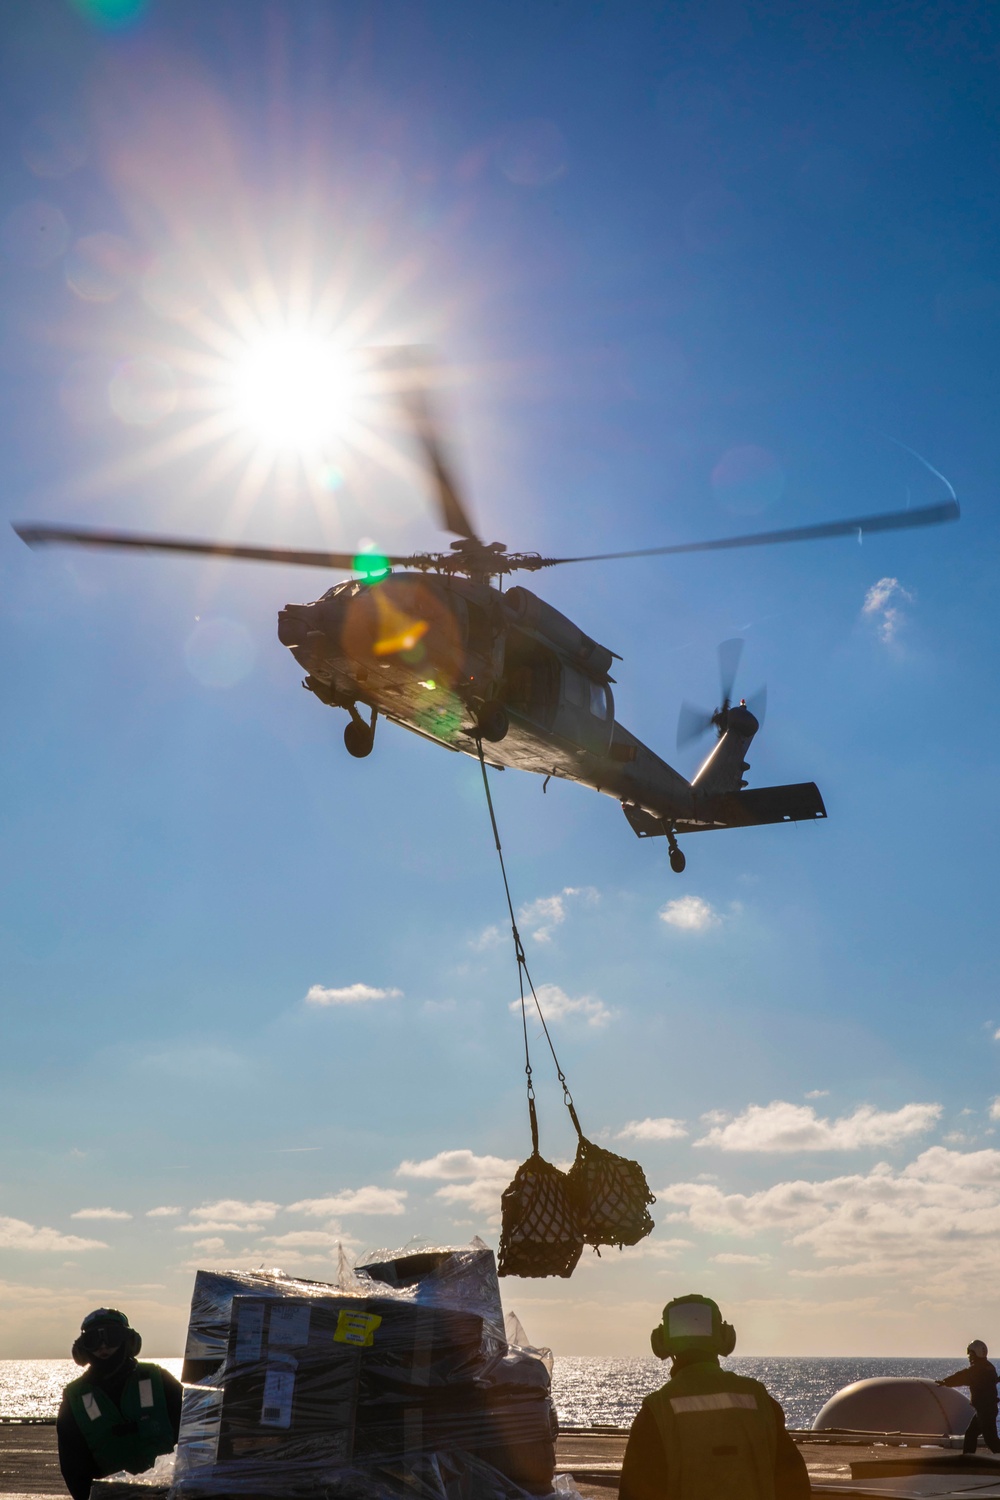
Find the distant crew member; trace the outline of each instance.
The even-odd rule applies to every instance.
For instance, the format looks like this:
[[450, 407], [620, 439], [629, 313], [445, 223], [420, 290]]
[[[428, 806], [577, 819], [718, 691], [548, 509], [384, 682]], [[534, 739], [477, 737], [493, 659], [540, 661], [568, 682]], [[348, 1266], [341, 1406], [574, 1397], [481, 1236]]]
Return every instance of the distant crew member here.
[[86, 1373], [66, 1386], [57, 1418], [58, 1453], [62, 1474], [73, 1500], [88, 1500], [92, 1480], [123, 1470], [136, 1475], [152, 1468], [158, 1455], [174, 1451], [180, 1426], [182, 1386], [174, 1376], [156, 1364], [137, 1362], [142, 1340], [121, 1310], [102, 1308], [86, 1315], [71, 1352], [75, 1363], [86, 1367]]
[[975, 1411], [964, 1437], [963, 1452], [967, 1454], [975, 1453], [980, 1432], [988, 1448], [995, 1454], [1000, 1453], [1000, 1438], [997, 1431], [998, 1401], [997, 1385], [1000, 1378], [994, 1365], [987, 1359], [988, 1349], [982, 1340], [973, 1340], [967, 1347], [969, 1365], [937, 1383], [948, 1387], [967, 1386], [970, 1392], [970, 1399]]
[[715, 1301], [691, 1294], [672, 1301], [664, 1308], [662, 1322], [650, 1333], [653, 1352], [660, 1359], [672, 1358], [671, 1377], [663, 1387], [646, 1397], [632, 1425], [622, 1468], [619, 1500], [808, 1500], [811, 1485], [803, 1458], [786, 1431], [783, 1411], [761, 1383], [722, 1369], [718, 1357], [732, 1353], [736, 1340], [735, 1329], [724, 1321]]

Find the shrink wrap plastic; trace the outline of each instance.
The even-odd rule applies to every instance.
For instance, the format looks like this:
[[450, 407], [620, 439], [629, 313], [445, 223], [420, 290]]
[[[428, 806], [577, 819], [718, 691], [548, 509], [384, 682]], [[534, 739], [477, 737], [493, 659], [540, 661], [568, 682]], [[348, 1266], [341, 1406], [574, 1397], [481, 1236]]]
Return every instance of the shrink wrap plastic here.
[[220, 1500], [226, 1496], [377, 1500], [406, 1494], [408, 1500], [506, 1500], [552, 1492], [555, 1426], [548, 1372], [539, 1360], [505, 1343], [493, 1252], [476, 1245], [467, 1249], [422, 1251], [416, 1254], [379, 1252], [340, 1286], [299, 1280], [277, 1272], [197, 1272], [185, 1359], [186, 1389], [170, 1500]]

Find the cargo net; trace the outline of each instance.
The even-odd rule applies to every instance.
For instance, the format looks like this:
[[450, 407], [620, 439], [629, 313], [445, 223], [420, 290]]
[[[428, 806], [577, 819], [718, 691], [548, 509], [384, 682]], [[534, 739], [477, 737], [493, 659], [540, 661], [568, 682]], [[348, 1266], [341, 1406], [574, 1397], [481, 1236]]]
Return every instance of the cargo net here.
[[501, 1198], [502, 1224], [498, 1256], [498, 1274], [526, 1277], [570, 1277], [580, 1257], [585, 1242], [575, 1195], [568, 1176], [541, 1156], [538, 1147], [534, 1099], [529, 1099], [529, 1107], [534, 1145], [532, 1155], [520, 1166]]
[[[586, 1243], [594, 1247], [634, 1245], [655, 1227], [647, 1208], [655, 1201], [640, 1164], [595, 1145], [585, 1138], [529, 972], [515, 917], [490, 790], [481, 740], [477, 744], [486, 798], [505, 890], [518, 969], [532, 1151], [501, 1196], [502, 1219], [497, 1274], [527, 1277], [570, 1277]], [[528, 1035], [526, 986], [529, 991], [563, 1091], [563, 1099], [578, 1137], [576, 1160], [567, 1174], [541, 1157]]]
[[655, 1200], [639, 1163], [616, 1154], [589, 1141], [581, 1134], [574, 1164], [566, 1176], [577, 1206], [584, 1242], [596, 1247], [603, 1245], [619, 1246], [633, 1245], [650, 1233], [655, 1225], [647, 1209]]

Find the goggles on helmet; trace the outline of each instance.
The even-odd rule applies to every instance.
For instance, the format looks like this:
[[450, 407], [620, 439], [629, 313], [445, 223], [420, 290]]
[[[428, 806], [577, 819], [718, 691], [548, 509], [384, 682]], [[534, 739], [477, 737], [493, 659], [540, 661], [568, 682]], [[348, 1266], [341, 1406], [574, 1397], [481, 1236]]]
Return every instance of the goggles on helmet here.
[[81, 1334], [81, 1341], [87, 1352], [96, 1352], [102, 1345], [116, 1349], [124, 1344], [130, 1330], [121, 1323], [112, 1321], [112, 1322], [88, 1324]]

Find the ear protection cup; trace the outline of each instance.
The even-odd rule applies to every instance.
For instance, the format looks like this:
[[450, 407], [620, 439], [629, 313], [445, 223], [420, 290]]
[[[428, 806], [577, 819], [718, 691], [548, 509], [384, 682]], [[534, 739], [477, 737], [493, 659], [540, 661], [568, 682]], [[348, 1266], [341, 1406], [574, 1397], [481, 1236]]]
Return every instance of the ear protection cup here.
[[91, 1357], [84, 1347], [82, 1338], [78, 1337], [74, 1342], [71, 1349], [71, 1356], [73, 1360], [78, 1366], [85, 1367], [89, 1365]]
[[726, 1356], [732, 1353], [736, 1344], [736, 1335], [735, 1328], [731, 1324], [724, 1322], [721, 1325], [719, 1344], [719, 1355]]
[[662, 1325], [658, 1325], [651, 1331], [650, 1338], [650, 1343], [652, 1351], [657, 1358], [662, 1360], [669, 1357], [667, 1349], [665, 1347], [665, 1333]]
[[135, 1330], [130, 1328], [126, 1345], [128, 1353], [131, 1357], [137, 1357], [141, 1350], [142, 1346], [142, 1339], [140, 1334]]

